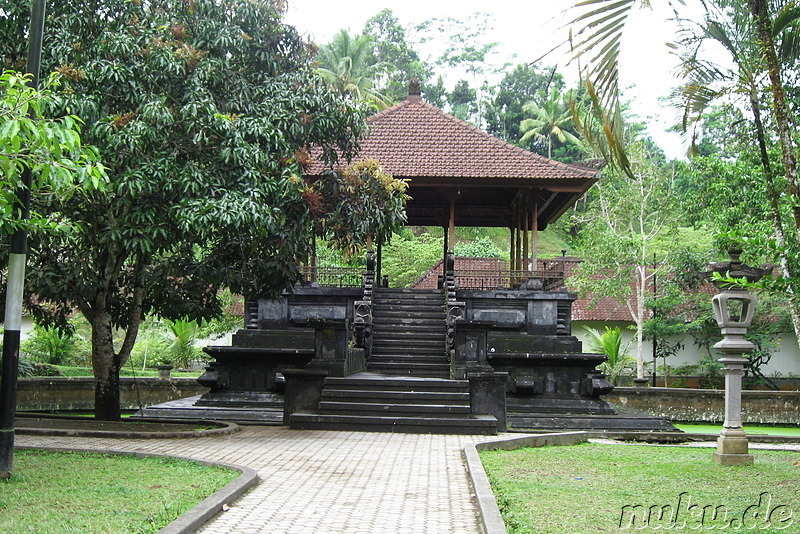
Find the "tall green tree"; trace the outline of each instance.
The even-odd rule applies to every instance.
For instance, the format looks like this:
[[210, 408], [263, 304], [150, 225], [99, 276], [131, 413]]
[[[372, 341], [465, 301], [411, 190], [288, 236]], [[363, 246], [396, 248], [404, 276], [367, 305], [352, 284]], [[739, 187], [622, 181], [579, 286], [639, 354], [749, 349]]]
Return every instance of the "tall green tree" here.
[[383, 66], [383, 70], [378, 81], [378, 87], [381, 93], [386, 96], [387, 101], [394, 103], [405, 100], [408, 93], [408, 84], [414, 77], [420, 81], [423, 92], [427, 96], [429, 84], [433, 74], [431, 67], [422, 61], [417, 53], [409, 43], [406, 30], [390, 9], [383, 9], [365, 23], [363, 34], [370, 37], [374, 42], [368, 63]]
[[[488, 100], [487, 79], [488, 74], [496, 72], [497, 68], [493, 62], [499, 43], [495, 41], [489, 41], [485, 38], [492, 28], [493, 23], [489, 14], [477, 12], [462, 18], [449, 17], [429, 19], [415, 28], [421, 44], [425, 43], [435, 50], [428, 61], [440, 69], [450, 69], [459, 80], [458, 84], [466, 83], [471, 91], [475, 91], [475, 110], [468, 119], [481, 129], [485, 105]], [[466, 108], [449, 103], [453, 114], [463, 113]], [[445, 40], [441, 39], [442, 34], [449, 37]]]
[[579, 239], [584, 261], [575, 277], [569, 281], [578, 291], [585, 292], [594, 298], [611, 297], [626, 307], [636, 327], [636, 341], [637, 377], [644, 378], [643, 326], [648, 317], [647, 300], [651, 295], [651, 281], [666, 264], [667, 257], [660, 258], [659, 266], [653, 269], [653, 255], [657, 240], [661, 249], [675, 247], [674, 241], [665, 247], [664, 237], [673, 235], [678, 219], [675, 215], [674, 174], [670, 168], [657, 165], [642, 142], [635, 142], [628, 150], [633, 157], [635, 174], [632, 179], [620, 171], [606, 173], [593, 189], [594, 198], [585, 213], [581, 215], [583, 226]]
[[[268, 296], [287, 287], [297, 276], [296, 261], [311, 247], [311, 215], [299, 174], [309, 145], [317, 145], [332, 162], [338, 153], [351, 156], [364, 129], [364, 113], [352, 101], [330, 92], [314, 70], [306, 47], [294, 29], [281, 24], [279, 10], [268, 0], [192, 0], [73, 2], [57, 0], [50, 5], [43, 66], [45, 72], [60, 71], [65, 83], [50, 108], [56, 117], [68, 110], [85, 121], [84, 138], [102, 151], [109, 179], [108, 189], [64, 200], [52, 197], [35, 198], [37, 209], [72, 230], [67, 233], [37, 235], [32, 241], [28, 286], [36, 298], [28, 302], [32, 313], [46, 324], [66, 325], [66, 319], [76, 307], [89, 321], [92, 332], [92, 364], [96, 380], [95, 415], [103, 420], [119, 418], [119, 369], [130, 356], [143, 316], [153, 314], [169, 319], [202, 319], [219, 313], [218, 289], [222, 286], [251, 297]], [[5, 64], [14, 64], [24, 51], [25, 19], [16, 12], [28, 11], [26, 2], [15, 2], [2, 7], [7, 16], [0, 30], [0, 56]], [[114, 332], [124, 331], [121, 343], [115, 345]]]
[[581, 140], [568, 130], [574, 126], [573, 115], [569, 102], [572, 97], [570, 92], [564, 95], [554, 86], [547, 95], [540, 93], [540, 102], [530, 101], [523, 106], [523, 111], [529, 118], [524, 119], [520, 124], [520, 130], [523, 135], [520, 139], [520, 143], [524, 145], [534, 139], [543, 140], [547, 148], [547, 157], [552, 159], [553, 139], [562, 144], [580, 145]]
[[96, 189], [104, 184], [104, 172], [96, 149], [81, 142], [81, 121], [75, 114], [54, 118], [45, 116], [45, 111], [52, 98], [52, 91], [57, 90], [61, 79], [55, 72], [41, 90], [32, 89], [28, 84], [29, 78], [13, 70], [0, 74], [0, 233], [10, 234], [22, 224], [43, 227], [50, 226], [45, 215], [40, 214], [25, 222], [19, 220], [16, 208], [19, 201], [16, 195], [22, 185], [23, 168], [30, 168], [32, 179], [31, 187], [34, 194], [61, 195], [70, 196], [81, 187], [87, 190]]
[[[781, 265], [782, 276], [764, 281], [763, 286], [771, 290], [784, 292], [790, 299], [796, 334], [800, 335], [800, 306], [797, 294], [800, 278], [791, 260], [800, 254], [800, 185], [798, 179], [791, 110], [784, 81], [796, 68], [800, 13], [794, 2], [782, 0], [700, 0], [709, 16], [707, 22], [708, 38], [713, 38], [732, 54], [736, 68], [733, 84], [751, 88], [748, 95], [751, 110], [754, 114], [756, 137], [751, 141], [759, 144], [774, 228], [774, 237], [744, 236], [747, 248], [757, 248]], [[593, 105], [595, 119], [603, 126], [604, 135], [593, 139], [608, 159], [630, 174], [631, 166], [624, 149], [618, 86], [618, 64], [621, 36], [631, 9], [638, 0], [588, 0], [576, 4], [577, 16], [572, 20], [576, 27], [576, 55], [583, 59], [585, 80]], [[763, 140], [775, 138], [780, 151], [781, 172], [772, 178], [771, 162]], [[680, 14], [685, 2], [665, 0]], [[771, 116], [762, 120], [761, 111], [770, 109]], [[760, 91], [761, 86], [767, 90], [769, 97], [765, 99]], [[766, 99], [770, 106], [761, 104]]]
[[468, 122], [473, 120], [478, 110], [477, 91], [470, 87], [468, 80], [459, 80], [452, 91], [448, 95], [448, 101], [451, 113], [456, 117], [464, 121]]
[[545, 68], [537, 65], [524, 64], [515, 66], [514, 69], [505, 74], [497, 88], [495, 97], [485, 109], [485, 118], [487, 132], [513, 144], [519, 143], [521, 137], [520, 124], [525, 117], [522, 108], [525, 103], [538, 99], [540, 93], [549, 94], [553, 86], [563, 91], [565, 85], [561, 74], [557, 73], [554, 67]]
[[[753, 22], [744, 6], [721, 9], [706, 4], [705, 19], [701, 22], [682, 20], [684, 33], [680, 43], [682, 47], [682, 65], [687, 81], [676, 94], [682, 113], [681, 129], [685, 131], [702, 121], [711, 104], [742, 94], [752, 116], [752, 129], [758, 151], [762, 179], [757, 181], [764, 193], [758, 195], [769, 208], [766, 220], [771, 220], [772, 230], [765, 233], [751, 234], [734, 221], [728, 228], [739, 235], [754, 237], [759, 235], [774, 239], [776, 256], [769, 259], [777, 259], [788, 295], [794, 295], [800, 267], [797, 256], [791, 252], [792, 244], [798, 241], [798, 220], [793, 224], [789, 214], [794, 212], [794, 208], [787, 209], [787, 198], [797, 198], [785, 193], [785, 188], [792, 189], [791, 180], [784, 182], [777, 175], [775, 162], [771, 160], [769, 146], [772, 142], [761, 98], [763, 86], [761, 71], [763, 46], [759, 46]], [[781, 10], [772, 29], [772, 39], [776, 41], [781, 65], [791, 66], [800, 58], [799, 35], [795, 26], [800, 20], [800, 11], [794, 8]], [[702, 46], [710, 41], [727, 53], [727, 67], [715, 57], [709, 59]], [[790, 307], [796, 332], [800, 335], [800, 300], [790, 297]], [[721, 212], [729, 211], [730, 202], [719, 205]]]
[[368, 35], [359, 35], [351, 36], [348, 31], [343, 29], [334, 35], [332, 42], [322, 46], [319, 50], [316, 59], [319, 64], [317, 71], [322, 78], [338, 93], [342, 96], [357, 101], [369, 102], [379, 109], [383, 109], [391, 105], [390, 101], [375, 88], [377, 82], [388, 66], [384, 63], [375, 63], [373, 54], [374, 44], [372, 37]]

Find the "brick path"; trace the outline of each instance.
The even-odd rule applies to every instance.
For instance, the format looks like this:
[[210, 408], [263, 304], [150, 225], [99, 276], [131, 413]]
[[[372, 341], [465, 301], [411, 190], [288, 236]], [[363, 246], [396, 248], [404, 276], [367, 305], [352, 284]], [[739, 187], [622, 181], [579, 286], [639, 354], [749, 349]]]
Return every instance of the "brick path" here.
[[461, 452], [465, 444], [485, 440], [486, 436], [460, 436], [314, 431], [295, 431], [282, 427], [244, 427], [241, 432], [222, 437], [167, 440], [130, 440], [95, 438], [16, 436], [16, 445], [118, 450], [177, 455], [243, 465], [256, 469], [262, 482], [198, 532], [205, 534], [237, 533], [304, 534], [347, 533], [414, 534], [479, 533], [477, 510], [469, 485]]

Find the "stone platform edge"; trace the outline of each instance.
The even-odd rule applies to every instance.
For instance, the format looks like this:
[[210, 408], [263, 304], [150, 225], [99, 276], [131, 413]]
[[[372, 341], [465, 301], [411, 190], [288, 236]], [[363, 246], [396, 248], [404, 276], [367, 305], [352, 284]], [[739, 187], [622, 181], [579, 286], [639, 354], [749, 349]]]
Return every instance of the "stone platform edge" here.
[[244, 466], [222, 462], [207, 461], [187, 456], [134, 452], [109, 449], [95, 449], [39, 446], [34, 447], [18, 447], [22, 449], [41, 450], [59, 452], [83, 452], [97, 454], [107, 454], [123, 456], [162, 458], [173, 458], [191, 461], [206, 466], [227, 468], [240, 472], [239, 476], [191, 508], [171, 523], [160, 530], [155, 534], [191, 534], [195, 532], [219, 513], [223, 511], [225, 506], [235, 501], [260, 482], [260, 478], [254, 469]]
[[511, 437], [465, 445], [463, 452], [469, 479], [474, 492], [479, 513], [479, 522], [485, 534], [508, 534], [494, 494], [479, 456], [478, 451], [493, 450], [511, 450], [529, 447], [572, 445], [587, 442], [589, 438], [589, 432], [573, 432], [553, 433], [530, 435], [519, 437]]

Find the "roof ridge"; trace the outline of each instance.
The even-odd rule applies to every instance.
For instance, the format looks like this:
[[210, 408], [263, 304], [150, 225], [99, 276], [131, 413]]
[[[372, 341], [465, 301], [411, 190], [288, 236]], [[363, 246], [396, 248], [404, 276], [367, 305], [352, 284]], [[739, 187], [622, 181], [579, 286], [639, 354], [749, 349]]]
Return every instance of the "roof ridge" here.
[[522, 156], [530, 158], [555, 168], [564, 169], [577, 172], [589, 177], [593, 177], [597, 175], [597, 169], [593, 169], [578, 165], [563, 163], [510, 143], [488, 133], [474, 125], [446, 112], [422, 99], [412, 101], [407, 99], [366, 119], [369, 123], [376, 122], [388, 115], [410, 104], [420, 104], [427, 109], [472, 131], [492, 142], [515, 152]]
[[381, 119], [385, 116], [392, 113], [410, 103], [412, 103], [407, 99], [382, 110], [366, 119], [367, 123], [371, 123], [377, 121]]

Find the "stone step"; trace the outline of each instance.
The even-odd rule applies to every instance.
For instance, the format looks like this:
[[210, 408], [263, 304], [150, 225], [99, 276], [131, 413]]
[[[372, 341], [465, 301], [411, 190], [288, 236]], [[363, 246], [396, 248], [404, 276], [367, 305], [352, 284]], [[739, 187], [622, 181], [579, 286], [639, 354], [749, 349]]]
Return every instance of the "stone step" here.
[[590, 415], [554, 414], [550, 413], [534, 414], [528, 413], [520, 414], [509, 411], [507, 418], [509, 430], [525, 432], [530, 431], [538, 432], [547, 431], [581, 430], [592, 431], [633, 431], [637, 430], [662, 431], [671, 431], [674, 427], [666, 421], [655, 416], [629, 417], [614, 415]]
[[414, 317], [397, 318], [377, 317], [373, 317], [373, 324], [377, 329], [384, 330], [404, 330], [413, 329], [420, 332], [434, 332], [441, 333], [445, 332], [445, 321], [444, 317], [433, 321], [429, 319], [418, 319]]
[[404, 325], [408, 324], [417, 325], [435, 325], [444, 328], [446, 316], [443, 312], [428, 312], [415, 309], [410, 309], [406, 310], [396, 310], [380, 312], [373, 311], [373, 322], [390, 326], [395, 325]]
[[445, 311], [445, 307], [443, 303], [430, 303], [411, 301], [405, 302], [373, 301], [372, 311], [379, 313], [383, 311], [402, 310], [433, 312], [444, 313]]
[[374, 291], [372, 295], [372, 299], [389, 298], [396, 298], [412, 300], [417, 299], [436, 298], [444, 300], [444, 290], [440, 289], [420, 289], [390, 288], [386, 288], [382, 287]]
[[402, 363], [418, 363], [422, 364], [426, 363], [441, 364], [447, 364], [449, 363], [446, 357], [441, 354], [407, 354], [385, 353], [373, 353], [367, 363]]
[[437, 391], [466, 393], [469, 389], [469, 382], [465, 380], [437, 379], [404, 377], [387, 377], [379, 374], [359, 373], [346, 377], [329, 377], [325, 379], [325, 386], [337, 389], [376, 389], [380, 391], [391, 391], [395, 390], [404, 392], [425, 391]]
[[443, 351], [435, 352], [437, 353], [415, 352], [402, 353], [385, 351], [383, 352], [373, 352], [367, 363], [399, 363], [404, 362], [412, 364], [449, 364], [449, 361]]
[[449, 364], [417, 364], [399, 363], [395, 362], [387, 363], [378, 362], [373, 364], [368, 363], [367, 368], [370, 372], [380, 373], [395, 376], [402, 376], [425, 377], [445, 379], [449, 378], [450, 374], [450, 368]]
[[326, 387], [322, 389], [321, 401], [340, 402], [361, 402], [395, 404], [428, 404], [469, 405], [469, 392], [451, 391], [418, 391], [414, 392], [393, 390], [366, 390], [344, 389], [331, 389]]
[[398, 404], [380, 403], [320, 401], [319, 406], [319, 414], [332, 413], [343, 415], [347, 414], [370, 415], [378, 416], [389, 415], [400, 417], [415, 417], [435, 415], [436, 416], [470, 415], [470, 405], [424, 404]]
[[440, 335], [438, 339], [434, 338], [412, 339], [398, 339], [383, 335], [375, 332], [372, 339], [372, 349], [381, 348], [387, 349], [391, 348], [398, 349], [398, 352], [403, 353], [407, 349], [416, 349], [441, 350], [444, 354], [444, 337]]
[[392, 328], [381, 328], [375, 332], [375, 335], [379, 335], [384, 338], [405, 339], [418, 339], [443, 341], [445, 339], [446, 333], [443, 327], [441, 327], [435, 330], [430, 329], [426, 330], [410, 329], [402, 327], [396, 327]]
[[458, 417], [413, 417], [350, 415], [328, 414], [314, 413], [310, 411], [295, 412], [290, 417], [290, 424], [293, 429], [381, 432], [435, 434], [484, 435], [495, 435], [497, 431], [497, 421], [493, 416], [483, 415], [474, 415]]

